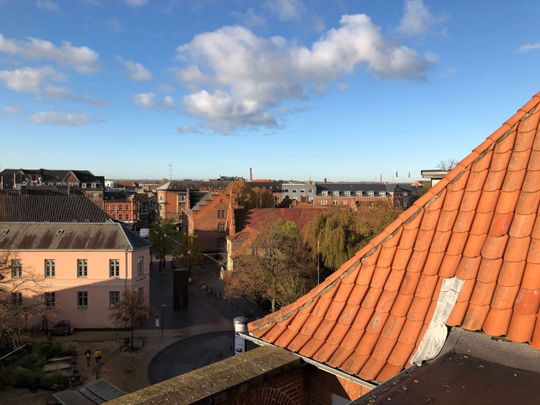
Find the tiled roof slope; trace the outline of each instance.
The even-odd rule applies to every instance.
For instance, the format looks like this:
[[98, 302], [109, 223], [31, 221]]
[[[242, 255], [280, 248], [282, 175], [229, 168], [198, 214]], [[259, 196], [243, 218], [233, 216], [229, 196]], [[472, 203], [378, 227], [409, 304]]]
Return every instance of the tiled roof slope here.
[[463, 160], [442, 180], [322, 284], [292, 304], [248, 325], [250, 334], [263, 340], [366, 380], [385, 381], [407, 367], [432, 318], [443, 279], [455, 276], [466, 281], [446, 324], [505, 338], [517, 342], [526, 342], [540, 350], [540, 219], [538, 210], [540, 199], [540, 137], [538, 125], [540, 118], [540, 92]]
[[109, 218], [106, 213], [91, 201], [84, 194], [40, 193], [23, 194], [12, 192], [0, 192], [0, 221], [5, 222], [108, 222]]

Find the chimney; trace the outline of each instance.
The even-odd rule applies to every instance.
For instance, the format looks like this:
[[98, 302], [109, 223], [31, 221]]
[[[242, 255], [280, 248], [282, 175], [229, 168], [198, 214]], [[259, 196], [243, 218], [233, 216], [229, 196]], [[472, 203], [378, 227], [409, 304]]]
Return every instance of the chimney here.
[[324, 183], [327, 183], [327, 178], [324, 178]]
[[252, 168], [250, 168], [249, 171], [249, 179], [251, 183], [253, 180], [253, 175]]

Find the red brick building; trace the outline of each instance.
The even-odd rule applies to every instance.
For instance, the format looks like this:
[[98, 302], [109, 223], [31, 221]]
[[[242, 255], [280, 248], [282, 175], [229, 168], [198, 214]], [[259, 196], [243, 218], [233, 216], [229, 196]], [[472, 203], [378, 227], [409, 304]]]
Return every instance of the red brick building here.
[[133, 193], [107, 191], [104, 195], [104, 210], [110, 217], [124, 223], [134, 225], [138, 220], [138, 207], [135, 196]]

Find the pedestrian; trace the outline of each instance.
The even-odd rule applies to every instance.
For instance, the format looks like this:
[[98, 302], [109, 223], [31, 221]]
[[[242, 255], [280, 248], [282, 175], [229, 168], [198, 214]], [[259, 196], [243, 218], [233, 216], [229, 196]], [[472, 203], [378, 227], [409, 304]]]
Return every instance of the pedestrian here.
[[90, 365], [91, 351], [92, 350], [88, 349], [85, 352], [86, 361], [87, 363], [87, 367], [91, 366]]
[[96, 366], [101, 366], [102, 352], [98, 349], [97, 349], [94, 354], [95, 362], [96, 362]]

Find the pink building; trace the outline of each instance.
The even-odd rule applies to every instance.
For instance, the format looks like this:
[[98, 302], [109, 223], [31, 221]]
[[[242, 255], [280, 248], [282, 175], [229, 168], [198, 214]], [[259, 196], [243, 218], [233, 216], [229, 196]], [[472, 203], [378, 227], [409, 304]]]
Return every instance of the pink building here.
[[[8, 298], [20, 306], [37, 299], [42, 300], [47, 308], [46, 314], [49, 325], [59, 320], [70, 320], [74, 328], [108, 328], [116, 326], [108, 319], [112, 307], [121, 299], [122, 293], [126, 288], [136, 290], [145, 303], [149, 304], [149, 270], [150, 260], [149, 243], [117, 223], [0, 222], [0, 255], [9, 253], [13, 277], [32, 273], [44, 278], [44, 289], [33, 293], [25, 292]], [[34, 323], [40, 319], [31, 319]]]

